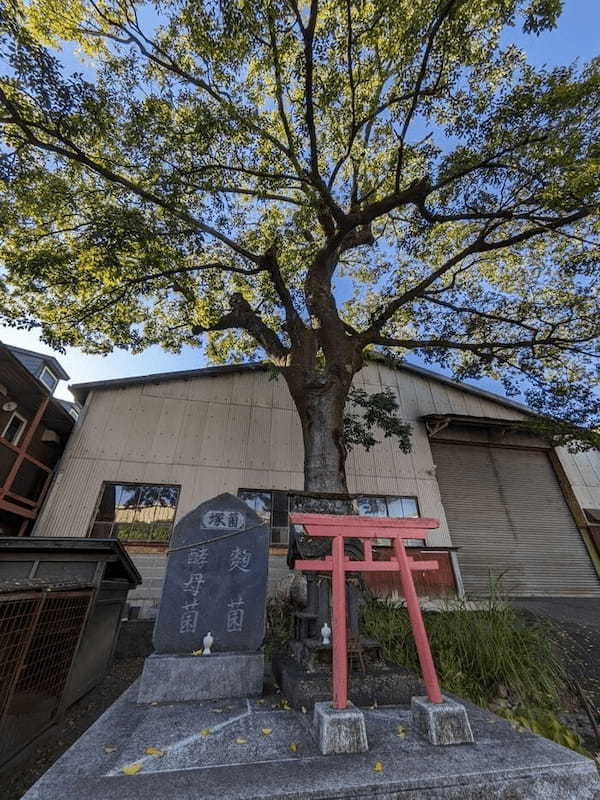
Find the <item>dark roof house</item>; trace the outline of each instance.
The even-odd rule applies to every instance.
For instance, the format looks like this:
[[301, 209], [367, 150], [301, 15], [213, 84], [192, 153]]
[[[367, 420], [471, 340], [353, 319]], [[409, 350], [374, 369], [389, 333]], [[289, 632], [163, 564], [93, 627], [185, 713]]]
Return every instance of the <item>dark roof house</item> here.
[[70, 377], [55, 358], [18, 347], [6, 345], [0, 342], [0, 535], [23, 535], [28, 533], [41, 508], [54, 471], [75, 423], [74, 413], [52, 394], [59, 380]]

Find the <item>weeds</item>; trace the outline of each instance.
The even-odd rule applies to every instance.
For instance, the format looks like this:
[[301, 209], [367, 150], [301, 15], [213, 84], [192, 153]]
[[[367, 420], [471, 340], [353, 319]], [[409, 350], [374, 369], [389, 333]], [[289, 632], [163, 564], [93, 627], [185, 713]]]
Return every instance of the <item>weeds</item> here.
[[286, 644], [292, 636], [294, 604], [290, 600], [277, 596], [268, 598], [266, 609], [266, 627], [264, 645], [266, 659], [270, 660], [273, 652], [284, 648]]
[[[467, 698], [480, 705], [490, 705], [499, 698], [508, 698], [511, 705], [556, 707], [565, 683], [563, 672], [553, 653], [550, 637], [542, 624], [526, 623], [515, 610], [493, 595], [482, 610], [472, 611], [461, 601], [450, 602], [441, 611], [424, 614], [432, 651], [443, 687], [448, 691]], [[363, 626], [366, 634], [382, 643], [387, 658], [398, 663], [418, 670], [418, 661], [409, 621], [405, 610], [392, 602], [372, 601], [363, 608]]]

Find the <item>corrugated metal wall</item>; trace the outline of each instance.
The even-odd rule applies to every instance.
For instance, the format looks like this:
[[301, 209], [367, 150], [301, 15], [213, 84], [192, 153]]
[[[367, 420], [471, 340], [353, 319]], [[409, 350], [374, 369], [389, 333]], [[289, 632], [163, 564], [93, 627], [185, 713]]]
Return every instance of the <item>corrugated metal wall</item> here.
[[593, 450], [577, 453], [570, 453], [564, 448], [558, 448], [557, 453], [579, 503], [582, 508], [600, 509], [600, 450]]
[[[93, 390], [64, 454], [59, 471], [35, 530], [37, 536], [86, 536], [103, 481], [177, 484], [181, 486], [177, 520], [207, 498], [224, 491], [236, 492], [241, 487], [261, 489], [300, 490], [303, 486], [303, 450], [299, 420], [283, 379], [273, 380], [267, 371], [250, 371]], [[452, 544], [436, 478], [435, 467], [425, 426], [417, 420], [426, 413], [447, 413], [520, 420], [525, 416], [519, 411], [421, 375], [370, 362], [355, 377], [355, 384], [371, 392], [390, 386], [397, 395], [403, 418], [413, 424], [413, 450], [404, 455], [391, 439], [384, 440], [368, 452], [356, 447], [349, 455], [347, 469], [350, 492], [417, 496], [422, 515], [440, 519], [440, 528], [429, 535], [428, 545], [442, 548]], [[575, 476], [574, 491], [597, 492], [600, 508], [600, 453], [597, 474], [586, 459], [560, 453], [569, 476]], [[152, 564], [149, 580], [159, 580], [153, 559], [143, 556], [144, 563]]]
[[[237, 492], [238, 487], [290, 490], [303, 489], [303, 453], [301, 431], [297, 415], [283, 379], [271, 380], [267, 372], [253, 371], [94, 391], [90, 396], [82, 419], [69, 444], [36, 531], [36, 535], [61, 536], [82, 536], [86, 534], [103, 481], [117, 481], [180, 484], [182, 488], [177, 513], [178, 520], [202, 501], [222, 491]], [[415, 421], [421, 413], [418, 392], [425, 393], [437, 408], [453, 411], [465, 405], [458, 390], [449, 395], [445, 387], [429, 386], [429, 381], [371, 363], [357, 375], [357, 384], [373, 392], [390, 385], [398, 395], [404, 418], [414, 423], [413, 453], [403, 454], [392, 440], [384, 440], [369, 452], [355, 447], [348, 459], [348, 479], [350, 491], [417, 496], [422, 514], [440, 519], [440, 529], [429, 536], [431, 546], [449, 546], [450, 541], [424, 424]], [[474, 398], [476, 407], [485, 416], [496, 405]]]
[[587, 551], [565, 500], [547, 454], [542, 451], [451, 443], [432, 442], [432, 453], [437, 466], [437, 475], [454, 545], [460, 547], [459, 558], [465, 590], [472, 594], [487, 594], [490, 588], [490, 581], [502, 575], [501, 590], [509, 594], [600, 595], [600, 582], [594, 570]]

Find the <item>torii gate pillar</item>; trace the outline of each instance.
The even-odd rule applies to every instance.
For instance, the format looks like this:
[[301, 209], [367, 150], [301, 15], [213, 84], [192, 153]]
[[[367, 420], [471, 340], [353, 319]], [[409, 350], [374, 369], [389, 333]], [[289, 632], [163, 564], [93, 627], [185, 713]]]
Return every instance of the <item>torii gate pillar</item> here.
[[[363, 713], [348, 701], [347, 688], [348, 669], [346, 599], [346, 572], [395, 571], [399, 574], [427, 693], [427, 697], [416, 697], [411, 701], [414, 726], [434, 744], [449, 744], [474, 742], [465, 707], [442, 696], [412, 576], [412, 570], [438, 569], [437, 562], [427, 561], [418, 562], [408, 556], [402, 539], [426, 539], [426, 530], [439, 527], [438, 520], [423, 518], [375, 518], [352, 516], [292, 513], [289, 518], [292, 523], [303, 525], [310, 536], [332, 538], [332, 554], [323, 559], [295, 560], [295, 568], [304, 571], [330, 572], [332, 577], [332, 703], [315, 703], [314, 722], [322, 753], [359, 752], [369, 749]], [[393, 539], [394, 553], [390, 561], [373, 561], [372, 542], [376, 537]], [[344, 542], [346, 538], [361, 539], [364, 552], [364, 560], [352, 561], [345, 555]]]

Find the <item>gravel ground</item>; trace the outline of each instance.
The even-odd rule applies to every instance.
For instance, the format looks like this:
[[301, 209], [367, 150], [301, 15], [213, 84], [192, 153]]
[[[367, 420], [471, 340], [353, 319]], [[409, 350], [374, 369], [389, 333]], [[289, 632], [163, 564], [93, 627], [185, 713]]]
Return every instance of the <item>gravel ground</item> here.
[[[49, 731], [22, 763], [0, 774], [0, 800], [19, 800], [28, 788], [61, 756], [140, 674], [145, 656], [150, 652], [152, 623], [126, 624], [118, 645], [114, 665], [103, 682], [70, 708], [61, 722]], [[600, 618], [592, 607], [583, 609], [576, 604], [567, 611], [560, 603], [552, 603], [544, 609], [544, 603], [526, 601], [518, 604], [529, 612], [550, 619], [555, 632], [557, 647], [570, 678], [578, 681], [589, 700], [600, 724]], [[598, 751], [592, 727], [583, 707], [572, 697], [565, 700], [563, 719], [583, 737], [585, 744], [592, 753]]]
[[527, 598], [514, 600], [512, 604], [519, 608], [523, 608], [537, 615], [549, 618], [568, 625], [572, 623], [594, 629], [600, 634], [600, 599], [592, 598], [547, 597], [549, 598]]
[[[514, 603], [526, 613], [531, 613], [548, 621], [554, 630], [554, 635], [561, 660], [571, 681], [578, 684], [589, 703], [596, 724], [600, 727], [600, 601], [591, 599], [550, 598], [519, 601]], [[588, 750], [600, 758], [600, 743], [577, 691], [572, 698], [565, 698], [564, 712], [560, 715], [564, 722], [574, 729], [583, 739]]]
[[21, 763], [0, 774], [0, 799], [5, 800], [19, 800], [26, 791], [90, 726], [130, 685], [140, 673], [143, 665], [143, 657], [116, 660], [107, 676], [101, 683], [68, 709], [64, 718], [44, 735], [40, 741]]

